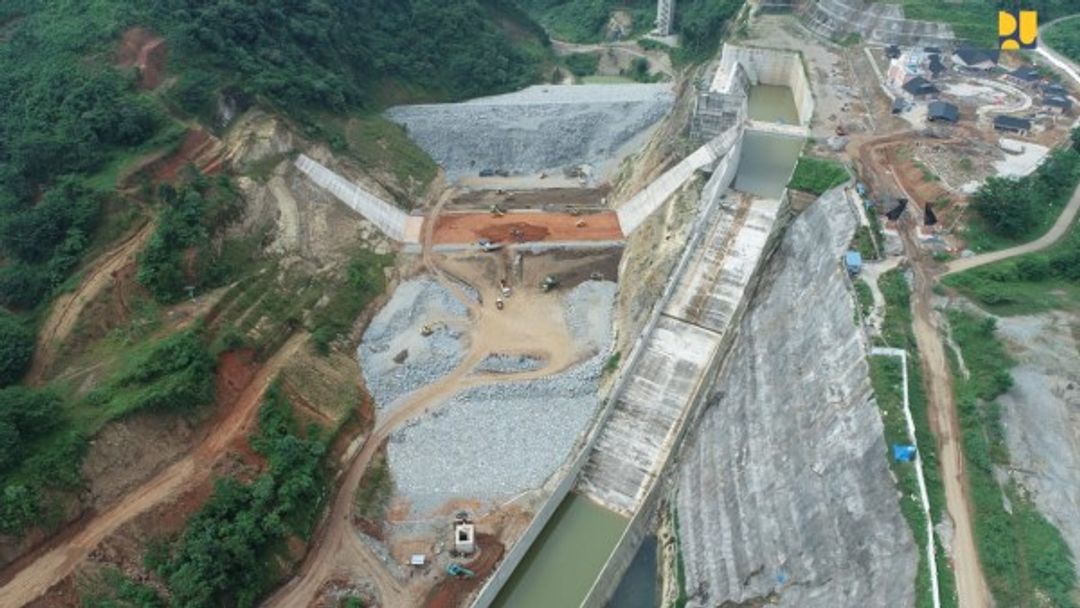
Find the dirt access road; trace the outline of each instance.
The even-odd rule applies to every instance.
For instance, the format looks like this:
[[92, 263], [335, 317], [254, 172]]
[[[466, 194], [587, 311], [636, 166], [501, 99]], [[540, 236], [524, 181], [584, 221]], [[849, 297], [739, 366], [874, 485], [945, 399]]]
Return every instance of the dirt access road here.
[[69, 337], [85, 307], [109, 286], [114, 274], [135, 259], [155, 230], [156, 222], [150, 221], [117, 246], [95, 260], [87, 267], [85, 276], [74, 292], [61, 295], [57, 297], [38, 335], [30, 371], [27, 376], [27, 383], [34, 385], [42, 384], [56, 356], [57, 348]]
[[951, 261], [946, 265], [946, 269], [942, 276], [961, 272], [1014, 257], [1043, 250], [1053, 245], [1066, 235], [1080, 211], [1080, 186], [1078, 186], [1057, 220], [1048, 232], [1038, 239], [1018, 246], [1002, 250]]
[[102, 541], [139, 515], [164, 501], [206, 480], [211, 473], [213, 464], [237, 437], [246, 436], [252, 429], [264, 392], [282, 367], [306, 341], [306, 334], [298, 334], [291, 337], [255, 375], [197, 448], [133, 491], [109, 509], [90, 518], [79, 531], [71, 535], [63, 535], [56, 546], [46, 546], [11, 565], [4, 574], [9, 579], [0, 590], [0, 606], [9, 607], [23, 606], [44, 594], [52, 586], [74, 572], [79, 565]]
[[[352, 524], [354, 496], [367, 468], [378, 449], [395, 430], [437, 408], [454, 394], [464, 389], [491, 383], [541, 378], [563, 371], [588, 355], [576, 347], [562, 316], [562, 306], [558, 294], [522, 289], [507, 301], [504, 310], [498, 312], [493, 306], [498, 294], [494, 278], [473, 267], [458, 267], [457, 277], [479, 291], [483, 305], [469, 298], [460, 285], [443, 271], [431, 250], [436, 223], [448, 199], [444, 197], [434, 207], [425, 224], [422, 255], [425, 267], [471, 310], [468, 333], [469, 348], [461, 363], [447, 376], [414, 392], [407, 400], [376, 422], [376, 427], [349, 464], [328, 513], [319, 524], [309, 551], [296, 576], [265, 602], [264, 606], [287, 608], [311, 606], [324, 584], [334, 578], [364, 577], [376, 587], [382, 606], [418, 606], [429, 592], [422, 578], [409, 585], [400, 582]], [[540, 358], [545, 362], [541, 369], [515, 374], [473, 374], [473, 368], [493, 352], [508, 354], [526, 354]]]
[[934, 279], [911, 232], [917, 228], [906, 222], [902, 232], [905, 249], [914, 271], [914, 290], [912, 296], [913, 329], [926, 382], [929, 416], [932, 430], [935, 435], [948, 513], [953, 525], [951, 554], [960, 608], [986, 608], [994, 604], [981, 568], [973, 530], [973, 521], [964, 455], [961, 442], [962, 432], [957, 414], [951, 374], [939, 325], [939, 318], [932, 305]]

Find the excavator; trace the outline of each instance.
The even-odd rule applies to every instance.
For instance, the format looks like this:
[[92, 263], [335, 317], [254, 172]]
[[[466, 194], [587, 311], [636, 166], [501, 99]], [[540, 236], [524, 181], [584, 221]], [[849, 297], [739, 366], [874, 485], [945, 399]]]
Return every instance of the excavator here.
[[475, 577], [475, 572], [455, 562], [451, 562], [447, 568], [447, 574], [454, 577], [471, 578]]

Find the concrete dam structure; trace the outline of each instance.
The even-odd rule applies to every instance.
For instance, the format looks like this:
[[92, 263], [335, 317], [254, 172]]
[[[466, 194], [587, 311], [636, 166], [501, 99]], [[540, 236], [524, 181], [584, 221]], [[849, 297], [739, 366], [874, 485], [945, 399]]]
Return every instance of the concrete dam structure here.
[[771, 605], [810, 608], [913, 605], [917, 552], [911, 531], [901, 514], [887, 460], [882, 425], [870, 386], [866, 344], [856, 321], [850, 283], [839, 261], [858, 223], [839, 188], [818, 199], [789, 226], [780, 249], [764, 270], [758, 297], [741, 321], [727, 364], [708, 397], [709, 405], [683, 451], [677, 474], [678, 540], [684, 562], [688, 606]]
[[[808, 0], [803, 9], [803, 21], [810, 29], [826, 38], [838, 39], [852, 33], [858, 34], [866, 41], [879, 44], [895, 44], [905, 46], [939, 46], [952, 47], [956, 42], [956, 35], [948, 24], [907, 19], [901, 5], [872, 2], [864, 0]], [[987, 19], [995, 19], [995, 13], [988, 8]]]

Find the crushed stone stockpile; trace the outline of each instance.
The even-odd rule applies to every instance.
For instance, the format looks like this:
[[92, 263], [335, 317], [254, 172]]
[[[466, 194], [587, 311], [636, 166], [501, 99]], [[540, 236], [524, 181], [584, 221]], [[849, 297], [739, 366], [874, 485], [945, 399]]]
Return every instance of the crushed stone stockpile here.
[[389, 109], [386, 114], [389, 119], [404, 126], [410, 137], [426, 151], [444, 168], [451, 179], [477, 174], [486, 169], [526, 174], [556, 171], [568, 166], [584, 164], [598, 166], [615, 157], [622, 147], [664, 117], [674, 104], [674, 94], [668, 84], [623, 84], [619, 85], [538, 85], [514, 93], [477, 99], [462, 103], [400, 106]]
[[677, 504], [680, 540], [691, 607], [752, 603], [776, 593], [776, 606], [802, 607], [913, 606], [917, 554], [912, 532], [900, 513], [896, 489], [887, 462], [881, 422], [872, 394], [865, 349], [854, 321], [853, 303], [839, 260], [855, 228], [854, 220], [842, 201], [821, 199], [795, 220], [766, 270], [758, 298], [747, 313], [702, 420], [680, 458]]
[[[1014, 386], [998, 399], [1002, 409], [1002, 421], [1012, 462], [1011, 475], [1030, 491], [1037, 507], [1060, 531], [1074, 556], [1080, 556], [1080, 443], [1076, 440], [1080, 433], [1080, 342], [1075, 331], [1078, 320], [1072, 313], [1053, 312], [1034, 316], [1005, 317], [998, 320], [998, 333], [1008, 344], [1018, 364], [1009, 371], [1014, 379]], [[1080, 572], [1080, 561], [1076, 565]]]
[[593, 337], [603, 343], [587, 361], [557, 375], [529, 381], [501, 381], [461, 391], [431, 414], [392, 434], [388, 451], [397, 491], [410, 501], [414, 515], [430, 514], [451, 498], [473, 498], [490, 501], [506, 500], [524, 491], [539, 488], [563, 464], [597, 409], [601, 369], [610, 344], [615, 285], [609, 282], [586, 282], [571, 291], [564, 300], [567, 314], [588, 302], [591, 306], [586, 315], [607, 330], [587, 330], [581, 348], [588, 348]]
[[[429, 277], [404, 282], [395, 290], [390, 300], [369, 324], [358, 350], [358, 357], [366, 385], [378, 408], [383, 409], [392, 405], [401, 397], [448, 374], [455, 369], [464, 356], [465, 349], [460, 328], [467, 322], [468, 310], [442, 285]], [[430, 326], [434, 333], [425, 337], [421, 332], [425, 325]]]

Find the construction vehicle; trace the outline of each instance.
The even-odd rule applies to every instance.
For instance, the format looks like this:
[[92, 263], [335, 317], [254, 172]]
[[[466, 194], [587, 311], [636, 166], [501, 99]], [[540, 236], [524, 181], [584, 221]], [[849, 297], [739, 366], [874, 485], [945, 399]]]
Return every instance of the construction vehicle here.
[[554, 288], [558, 286], [559, 282], [555, 277], [551, 275], [547, 275], [543, 280], [541, 284], [541, 288], [543, 292], [547, 292]]
[[572, 216], [579, 216], [583, 213], [580, 209], [575, 206], [572, 206], [568, 208], [568, 213]]
[[505, 215], [505, 211], [499, 205], [495, 204], [490, 207], [490, 212], [493, 216], [497, 217], [501, 217]]
[[503, 297], [508, 298], [510, 297], [512, 292], [511, 289], [504, 279], [500, 279], [499, 282], [500, 291]]
[[576, 222], [575, 226], [578, 228], [583, 228], [587, 225], [586, 224], [585, 220], [580, 220]]
[[447, 568], [447, 572], [450, 576], [468, 578], [472, 578], [476, 576], [475, 572], [455, 562], [451, 562]]
[[496, 302], [495, 302], [497, 310], [501, 310], [500, 311], [504, 309], [504, 300], [500, 297], [496, 298]]
[[432, 335], [435, 329], [430, 325], [424, 325], [420, 331], [420, 336], [427, 337]]
[[491, 252], [496, 251], [502, 248], [502, 244], [492, 242], [488, 239], [480, 239], [477, 244], [483, 251], [487, 252]]

